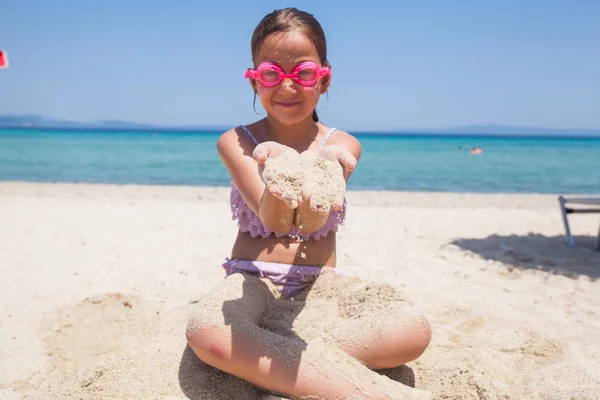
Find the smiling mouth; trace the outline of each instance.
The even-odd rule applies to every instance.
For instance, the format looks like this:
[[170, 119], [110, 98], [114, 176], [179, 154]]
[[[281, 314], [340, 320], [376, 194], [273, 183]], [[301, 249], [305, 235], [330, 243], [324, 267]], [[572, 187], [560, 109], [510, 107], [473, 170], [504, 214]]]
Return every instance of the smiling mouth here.
[[296, 106], [300, 104], [302, 102], [274, 102], [278, 105], [284, 108], [291, 108]]

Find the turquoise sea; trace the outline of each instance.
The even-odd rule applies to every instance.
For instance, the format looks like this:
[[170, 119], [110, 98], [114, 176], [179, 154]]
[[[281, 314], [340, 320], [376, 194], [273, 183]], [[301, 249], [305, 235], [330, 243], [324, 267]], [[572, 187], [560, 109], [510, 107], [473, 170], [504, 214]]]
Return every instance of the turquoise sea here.
[[[356, 134], [363, 146], [363, 156], [358, 168], [349, 183], [349, 189], [412, 191], [538, 193], [567, 193], [600, 194], [600, 138], [452, 136], [415, 135]], [[217, 132], [172, 132], [20, 130], [0, 129], [0, 181], [65, 182], [215, 186], [228, 186], [229, 178], [216, 153]], [[483, 148], [483, 154], [471, 155], [468, 151], [475, 146]]]

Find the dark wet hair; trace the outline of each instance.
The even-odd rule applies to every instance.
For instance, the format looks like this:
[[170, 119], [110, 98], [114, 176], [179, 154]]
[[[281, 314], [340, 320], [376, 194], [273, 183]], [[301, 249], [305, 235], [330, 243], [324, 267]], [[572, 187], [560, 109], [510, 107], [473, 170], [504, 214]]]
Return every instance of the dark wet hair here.
[[[327, 57], [327, 47], [325, 34], [320, 24], [313, 15], [295, 8], [287, 8], [276, 10], [264, 17], [257, 26], [254, 31], [251, 41], [252, 60], [255, 65], [260, 47], [268, 36], [275, 33], [291, 32], [296, 30], [301, 32], [312, 42], [316, 49], [322, 65], [330, 67]], [[319, 119], [315, 108], [312, 115], [314, 121], [318, 123]]]

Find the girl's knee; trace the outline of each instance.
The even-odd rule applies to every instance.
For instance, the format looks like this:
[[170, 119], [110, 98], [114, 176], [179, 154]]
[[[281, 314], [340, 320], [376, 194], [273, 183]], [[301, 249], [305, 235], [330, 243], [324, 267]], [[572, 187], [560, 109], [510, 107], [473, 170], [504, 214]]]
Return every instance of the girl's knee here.
[[400, 365], [412, 361], [418, 358], [425, 352], [431, 341], [432, 335], [431, 326], [424, 313], [418, 308], [411, 306], [410, 317], [406, 323], [402, 323], [397, 327], [406, 333], [396, 336], [396, 350], [392, 353], [397, 355], [400, 362], [397, 364]]
[[212, 355], [220, 358], [225, 357], [226, 339], [230, 336], [228, 333], [229, 329], [221, 311], [214, 307], [213, 301], [207, 296], [199, 301], [191, 313], [186, 328], [186, 338], [189, 345], [200, 358], [206, 362], [206, 356]]
[[415, 360], [421, 356], [425, 351], [431, 342], [432, 334], [429, 322], [423, 317], [423, 319], [417, 328], [416, 326], [411, 339], [412, 345], [407, 355], [410, 361]]
[[[236, 289], [223, 293], [215, 292], [209, 293], [199, 301], [189, 318], [186, 330], [186, 338], [189, 345], [200, 359], [212, 365], [214, 361], [230, 359], [232, 350], [232, 339], [239, 341], [243, 338], [247, 327], [258, 323], [264, 309], [265, 305], [260, 296], [253, 296], [251, 291], [245, 294], [251, 299], [243, 298]], [[227, 282], [223, 286], [228, 284], [235, 289], [236, 277], [231, 282]], [[252, 297], [259, 297], [259, 300], [251, 301]]]
[[231, 351], [231, 341], [227, 332], [227, 327], [224, 325], [221, 326], [208, 323], [200, 319], [192, 317], [189, 321], [186, 330], [186, 339], [188, 344], [197, 356], [204, 362], [210, 363], [210, 360], [215, 358], [220, 360], [229, 358]]
[[392, 316], [391, 320], [394, 322], [387, 326], [382, 332], [385, 339], [380, 341], [373, 359], [368, 363], [377, 368], [390, 368], [399, 366], [415, 360], [421, 356], [430, 344], [432, 335], [431, 328], [429, 323], [423, 312], [411, 304], [408, 310], [404, 307], [404, 311]]

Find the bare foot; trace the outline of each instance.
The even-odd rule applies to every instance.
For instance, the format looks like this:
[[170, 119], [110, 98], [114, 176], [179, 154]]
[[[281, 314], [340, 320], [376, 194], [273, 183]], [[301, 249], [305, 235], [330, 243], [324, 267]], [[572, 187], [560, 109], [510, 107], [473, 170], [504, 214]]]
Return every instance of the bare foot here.
[[357, 162], [353, 155], [342, 147], [329, 145], [306, 151], [301, 154], [302, 165], [305, 171], [305, 179], [303, 189], [303, 199], [310, 202], [310, 206], [311, 210], [325, 216], [332, 209], [337, 210], [341, 209], [345, 197], [347, 173], [351, 172], [355, 167]]
[[256, 147], [253, 153], [253, 158], [257, 161], [259, 169], [259, 173], [268, 191], [276, 197], [284, 202], [291, 208], [297, 208], [303, 199], [302, 194], [302, 188], [304, 180], [304, 172], [298, 152], [291, 148], [280, 144], [276, 142], [263, 142]]

